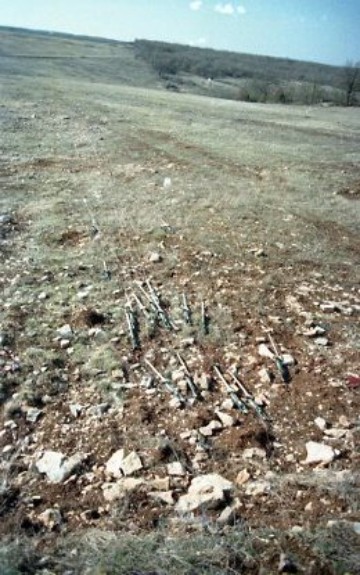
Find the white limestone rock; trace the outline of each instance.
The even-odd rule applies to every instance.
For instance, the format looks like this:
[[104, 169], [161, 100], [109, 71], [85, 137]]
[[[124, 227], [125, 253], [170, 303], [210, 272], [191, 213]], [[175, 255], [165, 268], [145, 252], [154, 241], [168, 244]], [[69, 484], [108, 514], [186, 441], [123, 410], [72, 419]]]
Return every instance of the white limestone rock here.
[[172, 491], [154, 491], [156, 492], [152, 492], [148, 493], [149, 497], [156, 500], [157, 501], [165, 504], [171, 506], [175, 504], [175, 502]]
[[124, 475], [127, 476], [131, 475], [137, 471], [141, 470], [143, 466], [142, 462], [138, 454], [134, 451], [125, 456], [125, 452], [124, 449], [119, 449], [112, 455], [106, 464], [105, 469], [107, 474], [112, 476], [116, 478], [120, 478]]
[[137, 471], [141, 470], [143, 467], [142, 461], [137, 453], [133, 451], [126, 456], [123, 461], [122, 468], [123, 473], [127, 476], [131, 475]]
[[245, 491], [246, 495], [250, 496], [255, 497], [268, 494], [270, 492], [271, 486], [270, 482], [262, 480], [257, 480], [259, 481], [253, 481], [247, 484]]
[[128, 494], [136, 490], [136, 489], [144, 484], [144, 481], [140, 478], [125, 477], [115, 483], [104, 483], [101, 488], [102, 488], [104, 499], [109, 502], [118, 501], [125, 498]]
[[186, 471], [183, 466], [181, 462], [177, 461], [175, 462], [169, 463], [167, 466], [167, 471], [168, 475], [173, 476], [182, 476], [186, 475]]
[[179, 513], [188, 513], [200, 509], [215, 509], [225, 503], [227, 495], [233, 490], [233, 483], [225, 479], [217, 473], [210, 473], [212, 474], [202, 475], [193, 479], [189, 488], [188, 493], [179, 498], [175, 508]]
[[250, 480], [251, 476], [247, 469], [245, 468], [239, 472], [236, 478], [235, 482], [237, 486], [241, 486], [248, 482]]
[[322, 431], [324, 431], [328, 426], [328, 424], [325, 419], [319, 416], [320, 417], [316, 417], [314, 421], [315, 425]]
[[152, 252], [149, 254], [148, 261], [151, 263], [158, 263], [162, 261], [162, 256], [157, 252]]
[[204, 427], [199, 428], [199, 431], [203, 436], [208, 437], [212, 436], [214, 433], [222, 429], [223, 428], [223, 424], [219, 421], [215, 420], [213, 420], [206, 426], [202, 426]]
[[306, 442], [307, 457], [304, 463], [309, 464], [317, 463], [325, 465], [333, 461], [338, 454], [337, 450], [335, 450], [330, 446], [325, 444], [312, 441]]
[[82, 453], [77, 453], [70, 457], [69, 458], [60, 452], [59, 452], [49, 450], [44, 452], [40, 459], [35, 464], [36, 469], [41, 473], [45, 474], [51, 483], [60, 483], [64, 481], [73, 474], [86, 458], [86, 455]]
[[228, 428], [229, 428], [235, 425], [235, 421], [233, 417], [230, 415], [224, 412], [217, 410], [215, 412], [221, 423], [223, 427]]
[[258, 348], [258, 353], [261, 357], [265, 357], [272, 360], [274, 359], [274, 353], [270, 350], [266, 344], [262, 343], [261, 343]]
[[70, 325], [68, 324], [66, 324], [56, 330], [57, 335], [62, 339], [66, 340], [70, 340], [72, 339], [74, 334], [72, 329]]
[[125, 454], [125, 449], [119, 449], [113, 454], [107, 462], [105, 468], [106, 473], [116, 478], [121, 478], [123, 475], [122, 470], [122, 466]]
[[246, 459], [256, 459], [254, 458], [261, 459], [265, 459], [266, 457], [266, 451], [263, 449], [255, 447], [251, 447], [253, 448], [248, 448], [243, 451], [242, 453], [242, 457]]

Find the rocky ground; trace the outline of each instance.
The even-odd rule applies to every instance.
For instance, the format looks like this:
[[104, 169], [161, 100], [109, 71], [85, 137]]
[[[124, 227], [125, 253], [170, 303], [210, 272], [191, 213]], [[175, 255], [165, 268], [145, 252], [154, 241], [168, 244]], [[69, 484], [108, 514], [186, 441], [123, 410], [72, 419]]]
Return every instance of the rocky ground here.
[[[258, 543], [265, 554], [268, 572], [333, 573], [332, 558], [324, 550], [321, 561], [306, 539], [309, 533], [341, 529], [351, 548], [343, 572], [358, 573], [355, 549], [359, 541], [359, 410], [360, 376], [359, 335], [360, 292], [355, 278], [360, 242], [355, 233], [333, 225], [326, 238], [332, 248], [346, 245], [348, 260], [334, 265], [309, 259], [293, 260], [289, 240], [272, 241], [256, 232], [261, 225], [249, 215], [247, 227], [254, 230], [252, 239], [237, 243], [232, 222], [213, 215], [211, 229], [214, 238], [226, 238], [232, 249], [208, 249], [185, 229], [163, 223], [147, 231], [103, 228], [99, 212], [91, 213], [88, 221], [72, 219], [71, 213], [49, 225], [47, 210], [61, 201], [61, 191], [50, 192], [38, 207], [19, 200], [12, 205], [10, 190], [31, 188], [33, 179], [41, 190], [77, 177], [74, 162], [21, 161], [8, 157], [2, 164], [1, 180], [8, 198], [0, 215], [1, 287], [3, 294], [0, 337], [1, 402], [0, 439], [1, 452], [0, 531], [4, 539], [10, 534], [35, 540], [40, 549], [47, 549], [65, 537], [91, 530], [140, 534], [166, 530], [171, 537], [193, 536], [204, 531], [221, 536], [234, 530], [250, 533], [268, 532]], [[179, 172], [162, 158], [160, 162], [129, 164], [114, 169], [116, 185], [156, 176], [158, 194], [169, 193]], [[31, 572], [63, 572], [44, 560]], [[259, 573], [260, 563], [244, 564], [241, 572]], [[284, 213], [282, 217], [290, 235], [292, 216]], [[82, 163], [78, 168], [81, 174], [94, 167]], [[288, 538], [280, 543], [276, 533], [286, 533]], [[351, 193], [353, 204], [357, 210], [357, 193]], [[349, 196], [351, 186], [338, 191]]]
[[[194, 531], [206, 525], [231, 525], [241, 521], [252, 529], [264, 527], [295, 532], [345, 521], [358, 531], [359, 450], [359, 356], [355, 341], [360, 302], [357, 288], [326, 280], [322, 273], [304, 269], [295, 279], [287, 269], [282, 270], [288, 280], [268, 295], [261, 315], [249, 303], [252, 290], [259, 289], [272, 266], [270, 257], [262, 250], [249, 254], [240, 262], [213, 253], [192, 251], [186, 242], [165, 230], [160, 249], [135, 266], [124, 260], [115, 275], [108, 269], [97, 283], [89, 280], [91, 266], [78, 265], [62, 271], [29, 267], [14, 273], [11, 258], [4, 262], [3, 290], [14, 289], [12, 299], [5, 302], [5, 321], [1, 330], [2, 456], [2, 534], [17, 530], [30, 535], [67, 533], [80, 528], [151, 530], [165, 523], [172, 532]], [[21, 228], [13, 214], [1, 214], [1, 227], [7, 249], [21, 241]], [[79, 304], [61, 309], [55, 300], [57, 276], [63, 277]], [[97, 238], [71, 231], [60, 239], [73, 249]], [[165, 251], [172, 245], [180, 254], [179, 260], [169, 274]], [[30, 285], [31, 296], [26, 304], [15, 286]], [[198, 280], [205, 268], [208, 279], [206, 287]], [[151, 289], [159, 296], [160, 307], [154, 307]], [[238, 387], [234, 374], [245, 388]]]

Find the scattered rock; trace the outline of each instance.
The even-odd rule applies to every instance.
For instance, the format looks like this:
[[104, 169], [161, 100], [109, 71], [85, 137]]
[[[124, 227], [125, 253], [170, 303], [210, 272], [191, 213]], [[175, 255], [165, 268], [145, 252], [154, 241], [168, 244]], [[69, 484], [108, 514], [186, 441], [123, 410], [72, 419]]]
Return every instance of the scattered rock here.
[[328, 338], [324, 337], [316, 337], [315, 340], [314, 340], [317, 345], [325, 347], [329, 345], [329, 341]]
[[203, 391], [209, 391], [211, 387], [211, 378], [208, 374], [204, 373], [201, 374], [201, 375], [194, 378], [194, 380], [197, 386]]
[[231, 398], [226, 398], [221, 404], [221, 406], [220, 406], [222, 410], [228, 410], [230, 411], [233, 407], [233, 403]]
[[56, 508], [48, 508], [38, 516], [38, 520], [47, 528], [51, 530], [55, 528], [60, 526], [62, 522], [62, 516], [60, 510]]
[[193, 337], [187, 337], [189, 338], [185, 338], [180, 341], [180, 344], [183, 349], [185, 349], [193, 346], [195, 342], [195, 338]]
[[84, 408], [85, 407], [79, 404], [70, 404], [69, 407], [69, 409], [74, 418], [76, 418], [80, 416]]
[[78, 291], [77, 293], [77, 297], [79, 300], [83, 300], [88, 298], [93, 287], [91, 284], [83, 289]]
[[303, 306], [299, 303], [298, 299], [295, 296], [288, 294], [285, 297], [285, 303], [288, 309], [298, 314], [302, 314], [304, 310], [303, 311]]
[[203, 436], [208, 437], [212, 436], [215, 432], [220, 430], [224, 427], [223, 426], [219, 421], [213, 420], [206, 426], [204, 426], [200, 428], [199, 427], [199, 431]]
[[70, 325], [68, 324], [66, 324], [56, 330], [57, 335], [62, 339], [66, 340], [70, 340], [72, 339], [74, 334], [72, 329]]
[[269, 370], [265, 368], [262, 368], [259, 372], [259, 376], [260, 382], [266, 385], [271, 384], [274, 378], [273, 377], [273, 376]]
[[171, 378], [174, 383], [178, 384], [178, 383], [183, 381], [184, 379], [184, 371], [181, 369], [177, 369], [179, 370], [174, 370], [171, 374]]
[[267, 481], [260, 480], [258, 481], [254, 481], [248, 484], [245, 491], [246, 495], [256, 497], [260, 495], [265, 495], [269, 493], [271, 489], [271, 484]]
[[342, 428], [346, 429], [350, 429], [351, 427], [351, 425], [349, 421], [345, 415], [341, 415], [339, 418], [339, 423]]
[[235, 425], [235, 421], [233, 417], [232, 416], [228, 414], [217, 410], [215, 412], [221, 423], [223, 427], [227, 428], [231, 427]]
[[172, 491], [158, 491], [154, 492], [150, 492], [148, 495], [154, 499], [158, 500], [160, 502], [170, 506], [175, 504], [175, 502]]
[[292, 527], [290, 531], [294, 534], [300, 534], [304, 532], [304, 527], [299, 525], [296, 525]]
[[35, 408], [28, 408], [26, 414], [26, 420], [31, 423], [36, 423], [43, 413], [43, 411], [39, 409]]
[[251, 476], [247, 469], [242, 469], [238, 474], [235, 481], [236, 485], [241, 486], [248, 482]]
[[217, 519], [217, 523], [221, 525], [229, 525], [233, 524], [236, 518], [236, 510], [232, 507], [234, 506], [226, 506], [221, 513]]
[[347, 430], [346, 429], [336, 428], [329, 428], [331, 429], [326, 429], [324, 430], [324, 434], [328, 437], [335, 439], [341, 439], [346, 436], [347, 432]]
[[125, 449], [119, 449], [113, 454], [107, 462], [105, 467], [106, 473], [115, 477], [119, 478], [123, 476], [122, 470], [122, 466], [125, 454]]
[[49, 298], [47, 297], [49, 297], [47, 293], [43, 291], [44, 292], [41, 292], [38, 296], [39, 301], [43, 301], [47, 299]]
[[233, 488], [233, 483], [227, 480], [215, 473], [199, 476], [193, 479], [187, 494], [179, 498], [175, 508], [179, 513], [186, 513], [200, 509], [215, 509], [224, 504], [228, 495]]
[[320, 309], [320, 310], [326, 313], [328, 313], [339, 312], [340, 310], [336, 303], [324, 303], [319, 305]]
[[181, 399], [177, 397], [172, 397], [169, 402], [169, 405], [171, 409], [180, 409], [182, 406], [183, 408], [183, 403]]
[[156, 477], [150, 481], [151, 488], [160, 491], [169, 491], [170, 487], [170, 478], [168, 477]]
[[106, 342], [107, 340], [107, 334], [102, 328], [98, 327], [92, 327], [94, 328], [90, 328], [88, 332], [89, 336], [94, 338], [95, 339], [100, 342]]
[[272, 360], [274, 359], [274, 353], [270, 350], [266, 344], [262, 343], [261, 343], [258, 348], [258, 352], [261, 357], [265, 357]]
[[101, 488], [103, 492], [104, 499], [109, 502], [113, 502], [124, 498], [130, 493], [136, 490], [136, 489], [144, 484], [144, 481], [140, 478], [125, 477], [115, 483], [104, 483]]
[[162, 256], [157, 252], [152, 252], [149, 254], [148, 261], [151, 263], [158, 263], [162, 261]]
[[328, 424], [325, 419], [321, 417], [316, 417], [314, 421], [315, 425], [322, 431], [324, 431], [328, 426]]
[[[17, 429], [18, 425], [17, 424], [14, 420], [10, 419], [6, 421], [5, 421], [3, 425], [5, 429], [6, 428], [12, 430]], [[15, 412], [17, 413], [21, 413], [22, 412], [21, 409], [17, 403], [13, 405], [15, 406], [5, 406], [8, 408], [17, 406], [19, 409], [20, 410]], [[9, 415], [7, 412], [6, 415]]]
[[174, 476], [182, 476], [186, 475], [186, 471], [181, 463], [182, 462], [177, 461], [175, 462], [169, 463], [167, 466], [167, 471], [169, 475]]
[[320, 443], [312, 441], [306, 442], [307, 457], [304, 462], [305, 464], [320, 463], [325, 465], [331, 462], [336, 458], [337, 452], [331, 447], [325, 444]]
[[77, 453], [68, 458], [60, 452], [59, 452], [49, 450], [44, 452], [40, 459], [35, 464], [35, 466], [39, 472], [45, 474], [50, 482], [55, 483], [60, 483], [64, 481], [74, 473], [84, 461], [86, 459], [86, 455], [82, 453]]
[[269, 404], [269, 400], [267, 396], [265, 394], [261, 393], [262, 394], [257, 394], [254, 399], [256, 404], [260, 407], [262, 408], [266, 408]]
[[201, 451], [197, 453], [194, 456], [191, 461], [193, 469], [200, 469], [199, 464], [200, 463], [207, 461], [209, 457], [206, 451]]
[[242, 453], [242, 457], [246, 459], [252, 459], [256, 458], [261, 459], [265, 459], [266, 457], [266, 451], [260, 448], [254, 447], [250, 448], [246, 448]]
[[118, 478], [122, 477], [124, 475], [128, 476], [142, 469], [143, 465], [140, 458], [137, 453], [133, 451], [125, 457], [125, 453], [124, 449], [118, 449], [110, 458], [106, 464], [106, 471], [108, 474]]
[[313, 326], [308, 330], [304, 332], [304, 336], [313, 338], [314, 337], [320, 336], [326, 333], [326, 330], [323, 328], [319, 326]]

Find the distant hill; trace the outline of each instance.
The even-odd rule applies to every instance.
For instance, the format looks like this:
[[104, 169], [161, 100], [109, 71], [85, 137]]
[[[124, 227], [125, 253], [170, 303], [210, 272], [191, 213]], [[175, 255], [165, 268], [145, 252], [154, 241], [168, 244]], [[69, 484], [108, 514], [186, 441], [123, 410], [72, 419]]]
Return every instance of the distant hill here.
[[76, 79], [93, 82], [99, 82], [115, 84], [123, 84], [148, 87], [160, 87], [158, 75], [146, 61], [136, 58], [133, 44], [119, 41], [43, 31], [35, 31], [16, 28], [0, 27], [0, 74], [11, 76], [28, 76]]
[[0, 27], [0, 74], [5, 75], [31, 75], [69, 78], [108, 83], [117, 83], [200, 94], [216, 97], [236, 99], [258, 102], [271, 102], [313, 104], [325, 102], [341, 105], [346, 103], [356, 104], [360, 102], [359, 73], [350, 96], [346, 94], [347, 80], [344, 68], [322, 64], [279, 58], [207, 49], [138, 39], [133, 43], [64, 33], [28, 30], [20, 28]]
[[255, 78], [268, 81], [285, 80], [315, 82], [340, 88], [343, 69], [339, 67], [322, 64], [300, 61], [284, 58], [280, 58], [193, 47], [167, 43], [139, 40], [135, 42], [136, 53], [153, 64], [155, 68], [168, 73], [190, 72], [208, 78]]
[[[252, 101], [290, 102], [312, 104], [326, 101], [338, 104], [346, 103], [347, 72], [344, 67], [288, 59], [216, 50], [143, 40], [137, 40], [134, 44], [136, 55], [146, 61], [158, 72], [161, 77], [170, 81], [170, 88], [186, 86], [191, 80], [196, 83], [196, 78], [208, 79], [207, 88], [212, 87], [211, 95], [221, 95], [221, 88], [228, 91], [228, 97]], [[360, 84], [360, 69], [352, 90], [351, 104], [358, 103]]]

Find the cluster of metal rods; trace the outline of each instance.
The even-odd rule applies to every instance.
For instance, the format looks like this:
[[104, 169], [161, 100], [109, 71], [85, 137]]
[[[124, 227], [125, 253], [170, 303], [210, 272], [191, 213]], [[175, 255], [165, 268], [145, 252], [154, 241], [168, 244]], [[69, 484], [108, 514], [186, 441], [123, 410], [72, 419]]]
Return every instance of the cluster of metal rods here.
[[[162, 325], [167, 330], [176, 332], [179, 329], [162, 303], [160, 297], [148, 278], [144, 283], [138, 281], [135, 283], [139, 293], [132, 291], [128, 297], [124, 310], [130, 339], [133, 350], [141, 349], [140, 336], [139, 311], [143, 314], [151, 329], [158, 324]], [[182, 293], [182, 312], [184, 324], [193, 325], [193, 315], [185, 293]], [[209, 331], [209, 323], [210, 319], [207, 312], [205, 301], [201, 301], [201, 328], [204, 335], [208, 335]]]
[[[136, 282], [138, 293], [134, 290], [128, 296], [124, 311], [126, 318], [129, 336], [133, 350], [137, 350], [141, 348], [140, 337], [139, 312], [143, 314], [150, 326], [161, 324], [165, 329], [176, 332], [179, 328], [173, 320], [163, 304], [160, 297], [149, 279], [144, 282]], [[266, 423], [270, 421], [262, 406], [257, 403], [253, 395], [246, 387], [239, 377], [237, 371], [227, 370], [226, 374], [230, 381], [226, 378], [219, 365], [214, 365], [213, 370], [214, 377], [222, 384], [225, 391], [231, 400], [234, 408], [243, 414], [247, 414], [251, 410], [255, 412], [256, 416]], [[184, 406], [190, 402], [202, 401], [203, 397], [201, 391], [195, 382], [186, 362], [180, 354], [176, 351], [176, 358], [183, 370], [188, 392], [185, 396], [172, 380], [161, 373], [146, 357], [144, 362], [158, 380], [172, 396], [178, 400], [180, 406]], [[269, 340], [273, 353], [269, 351], [284, 383], [290, 382], [289, 370], [271, 335], [268, 333]], [[182, 293], [182, 312], [184, 324], [193, 325], [193, 315], [185, 293]], [[209, 331], [209, 318], [204, 300], [201, 304], [201, 326], [203, 334], [207, 335]]]

